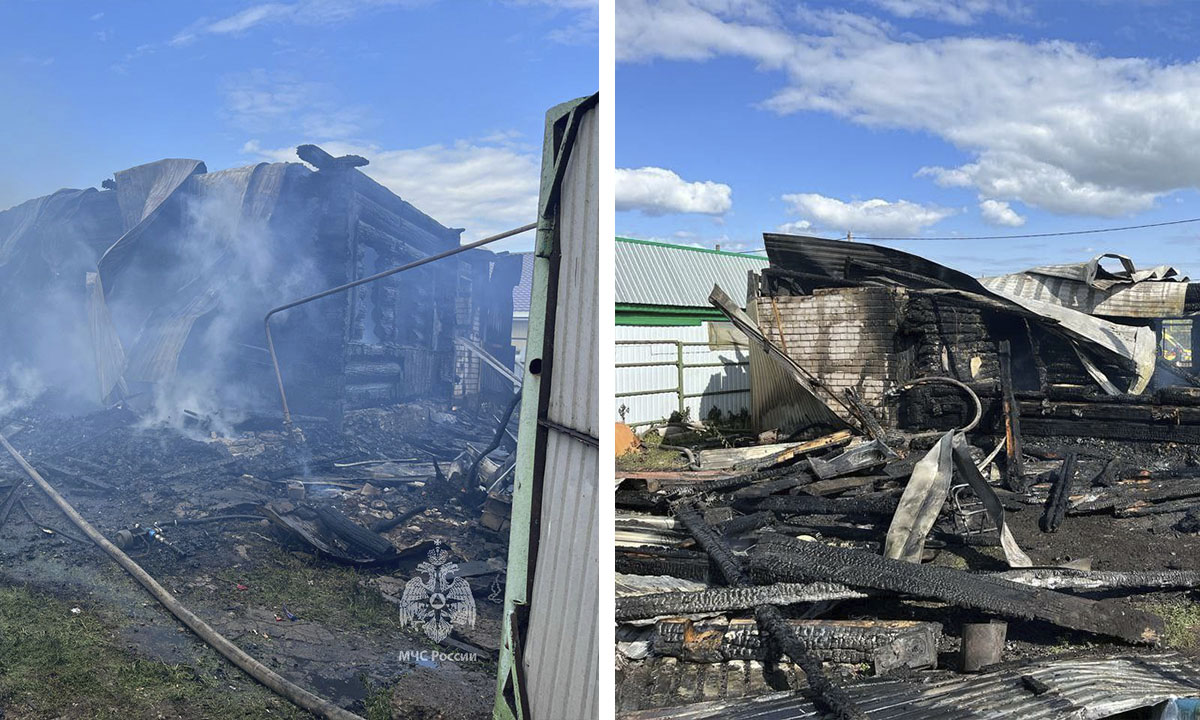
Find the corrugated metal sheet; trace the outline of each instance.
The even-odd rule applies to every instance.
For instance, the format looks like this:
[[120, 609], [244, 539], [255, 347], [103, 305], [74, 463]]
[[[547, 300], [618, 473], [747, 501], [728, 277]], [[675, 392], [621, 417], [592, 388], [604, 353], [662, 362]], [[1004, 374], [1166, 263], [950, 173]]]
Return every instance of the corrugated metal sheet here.
[[[691, 418], [703, 420], [714, 407], [727, 416], [750, 411], [749, 344], [737, 346], [683, 346], [684, 365], [719, 363], [723, 365], [710, 367], [684, 367], [684, 391], [686, 395], [705, 395], [685, 398], [686, 407], [691, 408]], [[670, 389], [666, 393], [616, 398], [616, 409], [626, 408], [624, 418], [626, 423], [637, 424], [665, 419], [679, 409], [677, 365], [664, 366], [617, 368], [615, 372], [615, 393]], [[646, 341], [636, 345], [618, 344], [615, 348], [615, 364], [677, 362], [679, 349], [673, 342], [694, 343], [708, 343], [710, 339], [709, 323], [696, 326], [616, 326], [615, 341]]]
[[[829, 408], [799, 385], [787, 372], [760, 347], [752, 343], [750, 348], [751, 406], [751, 421], [753, 430], [760, 433], [770, 430], [778, 430], [786, 437], [801, 429], [818, 426], [823, 427], [829, 416]], [[765, 331], [771, 325], [759, 322], [757, 297], [750, 297], [745, 311]], [[752, 283], [751, 287], [757, 287], [757, 283]], [[768, 337], [773, 337], [771, 333], [767, 332]]]
[[[545, 432], [546, 446], [542, 482], [540, 526], [529, 606], [529, 623], [522, 655], [526, 677], [525, 690], [533, 720], [584, 719], [598, 716], [598, 601], [599, 595], [598, 474], [599, 448], [558, 431]], [[549, 378], [542, 377], [543, 391], [549, 381], [546, 420], [597, 437], [599, 428], [598, 365], [598, 302], [599, 204], [598, 113], [594, 106], [583, 115], [563, 176], [557, 225], [559, 258], [556, 297], [548, 298], [554, 320]]]
[[[848, 686], [846, 691], [868, 718], [883, 720], [1000, 720], [1008, 718], [1047, 720], [1058, 718], [1089, 720], [1110, 717], [1179, 697], [1195, 697], [1200, 679], [1200, 668], [1186, 658], [1174, 653], [1054, 660], [1026, 664], [976, 676], [950, 675], [917, 683], [888, 679], [871, 680]], [[758, 698], [708, 702], [695, 705], [626, 714], [628, 720], [686, 719], [691, 720], [798, 720], [824, 717], [803, 694], [780, 693]], [[1039, 694], [1030, 691], [1021, 678], [1027, 675], [1047, 685], [1050, 691]]]
[[769, 265], [768, 258], [617, 238], [615, 245], [615, 302], [619, 304], [637, 304], [711, 308], [707, 298], [714, 284], [720, 284], [726, 288], [744, 289], [748, 271], [760, 271]]
[[1132, 318], [1157, 318], [1183, 315], [1187, 288], [1187, 282], [1149, 280], [1137, 283], [1116, 284], [1106, 289], [1090, 286], [1083, 282], [1045, 274], [1027, 272], [987, 278], [981, 278], [980, 282], [988, 289], [998, 293], [1051, 303], [1093, 315]]

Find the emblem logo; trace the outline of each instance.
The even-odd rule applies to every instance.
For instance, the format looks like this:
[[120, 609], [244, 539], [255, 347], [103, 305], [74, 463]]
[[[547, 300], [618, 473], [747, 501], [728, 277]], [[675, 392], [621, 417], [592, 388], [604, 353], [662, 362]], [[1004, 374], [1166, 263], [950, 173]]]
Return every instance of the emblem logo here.
[[450, 555], [441, 545], [440, 541], [435, 541], [435, 546], [428, 554], [428, 560], [419, 563], [416, 570], [427, 575], [425, 579], [416, 576], [407, 582], [400, 603], [400, 625], [422, 627], [427, 636], [439, 644], [449, 635], [454, 626], [474, 627], [476, 616], [476, 607], [470, 586], [465, 579], [455, 576], [459, 566], [450, 560]]

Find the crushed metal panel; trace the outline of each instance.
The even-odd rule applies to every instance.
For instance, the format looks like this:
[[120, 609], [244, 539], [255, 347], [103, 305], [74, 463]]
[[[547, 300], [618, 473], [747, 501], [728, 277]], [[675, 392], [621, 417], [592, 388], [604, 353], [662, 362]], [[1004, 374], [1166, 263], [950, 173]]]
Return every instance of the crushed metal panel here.
[[[799, 386], [767, 353], [758, 343], [749, 343], [750, 404], [752, 428], [757, 432], [779, 430], [782, 436], [788, 436], [799, 430], [821, 426], [828, 418], [829, 408], [817, 398]], [[757, 299], [757, 275], [750, 278], [746, 311], [751, 320], [761, 325]]]
[[993, 293], [1045, 318], [1056, 322], [1059, 328], [1071, 337], [1086, 342], [1088, 347], [1105, 351], [1135, 373], [1127, 390], [1132, 394], [1141, 394], [1147, 387], [1155, 371], [1157, 354], [1157, 336], [1151, 328], [1123, 325], [1106, 321], [1071, 309], [1046, 302], [993, 291]]
[[99, 386], [99, 400], [104, 402], [120, 382], [126, 359], [124, 351], [105, 300], [103, 289], [98, 273], [88, 272], [85, 281], [88, 293], [87, 302], [89, 333], [94, 353]]
[[1091, 315], [1136, 318], [1156, 318], [1183, 315], [1187, 282], [1149, 281], [1127, 284], [1115, 284], [1108, 288], [1098, 288], [1083, 282], [1031, 271], [995, 277], [982, 278], [980, 282], [988, 289], [998, 293], [1056, 304]]
[[949, 490], [953, 468], [952, 459], [953, 433], [948, 432], [941, 439], [915, 466], [906, 485], [886, 535], [883, 553], [885, 557], [916, 563], [921, 562], [925, 540], [944, 504]]
[[857, 260], [929, 279], [944, 289], [952, 289], [1001, 299], [1017, 309], [1035, 313], [1052, 329], [1106, 354], [1135, 374], [1129, 388], [1129, 393], [1140, 394], [1148, 385], [1155, 367], [1156, 336], [1150, 328], [1117, 324], [1056, 304], [989, 289], [978, 280], [966, 274], [921, 257], [895, 249], [865, 243], [768, 233], [764, 235], [767, 251], [773, 266], [803, 269], [837, 279], [845, 279], [847, 264]]

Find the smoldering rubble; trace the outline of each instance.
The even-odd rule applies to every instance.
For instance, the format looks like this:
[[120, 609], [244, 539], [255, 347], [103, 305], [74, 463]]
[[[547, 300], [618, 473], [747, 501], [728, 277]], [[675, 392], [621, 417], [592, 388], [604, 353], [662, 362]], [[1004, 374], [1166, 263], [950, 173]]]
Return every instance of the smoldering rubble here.
[[866, 243], [766, 234], [770, 266], [752, 277], [744, 300], [714, 286], [710, 300], [750, 347], [751, 428], [739, 429], [674, 416], [648, 429], [618, 461], [616, 534], [618, 711], [626, 718], [807, 717], [1109, 717], [1136, 710], [1154, 718], [1176, 699], [1194, 697], [1199, 666], [1189, 657], [1197, 639], [1193, 593], [1200, 587], [1200, 383], [1191, 360], [1200, 288], [1168, 265], [1146, 269], [1117, 254], [980, 280], [921, 257]]
[[[274, 345], [291, 410], [290, 423], [280, 413], [280, 389], [264, 339], [264, 317], [270, 308], [459, 246], [463, 230], [446, 227], [361, 173], [362, 157], [334, 158], [315, 146], [299, 147], [300, 163], [268, 163], [213, 172], [198, 160], [168, 159], [118, 172], [99, 189], [63, 190], [0, 213], [0, 435], [13, 445], [13, 457], [0, 452], [0, 580], [43, 588], [100, 617], [116, 606], [129, 609], [116, 631], [139, 655], [200, 665], [204, 648], [104, 568], [103, 555], [31, 481], [14, 459], [19, 455], [108, 538], [214, 627], [277, 672], [359, 713], [374, 689], [394, 685], [408, 712], [458, 717], [487, 713], [495, 681], [521, 378], [514, 373], [513, 290], [521, 275], [521, 257], [476, 249], [279, 313], [272, 321]], [[402, 622], [405, 590], [434, 556], [467, 583], [476, 602], [471, 624], [461, 624], [439, 642], [468, 660], [426, 660], [429, 642], [419, 627]]]

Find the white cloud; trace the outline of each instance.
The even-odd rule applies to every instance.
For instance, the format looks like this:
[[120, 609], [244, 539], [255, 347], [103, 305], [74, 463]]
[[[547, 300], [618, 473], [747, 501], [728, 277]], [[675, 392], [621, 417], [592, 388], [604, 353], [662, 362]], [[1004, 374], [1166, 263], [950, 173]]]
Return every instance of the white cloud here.
[[730, 185], [709, 181], [688, 182], [672, 171], [654, 166], [635, 169], [616, 169], [615, 174], [616, 210], [621, 211], [637, 210], [647, 215], [661, 215], [673, 213], [693, 213], [719, 215], [728, 212], [732, 205]]
[[764, 70], [780, 70], [785, 84], [762, 105], [780, 114], [822, 111], [864, 126], [927, 132], [952, 144], [969, 155], [969, 160], [956, 168], [925, 168], [922, 172], [944, 185], [972, 186], [987, 199], [1019, 202], [1060, 213], [1119, 216], [1146, 210], [1161, 196], [1176, 189], [1200, 187], [1200, 62], [1164, 62], [1152, 59], [1105, 57], [1083, 46], [1061, 41], [1026, 42], [1008, 37], [943, 37], [923, 39], [900, 33], [886, 23], [844, 12], [803, 10], [785, 22], [759, 9], [759, 3], [731, 3], [720, 0], [618, 0], [617, 44], [623, 60], [678, 59], [703, 60], [723, 54], [747, 58]]
[[790, 234], [805, 234], [813, 230], [812, 221], [804, 220], [783, 223], [776, 228], [778, 232]]
[[369, 115], [368, 111], [360, 106], [347, 106], [336, 102], [335, 91], [326, 85], [300, 79], [296, 76], [257, 69], [224, 77], [220, 85], [225, 99], [225, 113], [232, 123], [241, 129], [253, 133], [269, 131], [289, 131], [301, 134], [307, 141], [316, 141], [351, 138], [359, 134]]
[[[301, 25], [320, 26], [346, 21], [364, 12], [393, 7], [417, 7], [434, 3], [438, 0], [299, 0], [295, 2], [270, 2], [253, 5], [231, 15], [219, 19], [201, 18], [177, 33], [170, 41], [169, 45], [180, 46], [191, 44], [204, 35], [239, 35], [259, 26], [277, 23], [289, 23]], [[591, 15], [598, 15], [598, 0], [508, 0], [508, 4], [521, 5], [540, 5], [563, 9], [589, 11]], [[572, 28], [578, 26], [579, 22], [561, 31], [569, 34]], [[584, 18], [583, 24], [591, 22]]]
[[969, 25], [978, 22], [983, 16], [991, 14], [1013, 18], [1027, 17], [1029, 13], [1028, 7], [1018, 0], [871, 0], [875, 5], [899, 18], [928, 18], [955, 25]]
[[953, 214], [952, 210], [922, 205], [904, 200], [890, 202], [880, 199], [847, 202], [813, 193], [783, 195], [782, 199], [789, 204], [793, 213], [802, 216], [802, 221], [786, 225], [792, 230], [807, 230], [815, 226], [841, 233], [850, 232], [876, 235], [899, 236], [910, 236], [919, 234], [922, 230]]
[[986, 199], [980, 202], [979, 207], [981, 216], [985, 222], [995, 225], [1011, 227], [1018, 227], [1025, 224], [1025, 218], [1012, 209], [1008, 202]]
[[[370, 164], [360, 170], [445, 226], [466, 228], [464, 240], [474, 240], [535, 221], [541, 169], [539, 154], [508, 143], [497, 144], [480, 141], [461, 141], [450, 145], [436, 145], [405, 149], [385, 149], [375, 146], [336, 142], [321, 143], [321, 147], [335, 156], [354, 154], [369, 158]], [[243, 147], [243, 153], [271, 161], [298, 162], [294, 148], [264, 149], [252, 140]], [[530, 234], [502, 242], [504, 248], [528, 248], [532, 242]]]

